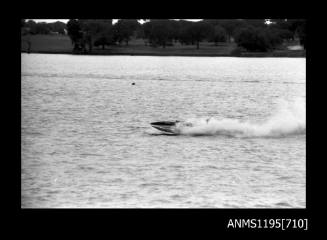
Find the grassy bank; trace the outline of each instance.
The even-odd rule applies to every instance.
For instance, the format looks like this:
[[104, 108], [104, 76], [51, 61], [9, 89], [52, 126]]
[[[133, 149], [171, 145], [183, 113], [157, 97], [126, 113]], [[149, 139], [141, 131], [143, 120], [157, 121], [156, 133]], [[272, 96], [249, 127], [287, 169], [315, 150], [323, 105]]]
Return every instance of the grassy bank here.
[[21, 51], [23, 52], [27, 52], [28, 46], [27, 41], [29, 40], [31, 43], [31, 47], [30, 51], [33, 53], [71, 53], [72, 51], [72, 46], [71, 41], [69, 37], [64, 35], [29, 35], [27, 36], [22, 36], [21, 43]]
[[[179, 43], [174, 43], [174, 46], [167, 46], [166, 48], [145, 46], [142, 39], [135, 39], [130, 42], [128, 46], [123, 45], [106, 47], [106, 49], [96, 48], [92, 51], [92, 55], [137, 55], [160, 56], [229, 56], [252, 57], [305, 57], [305, 51], [301, 50], [291, 50], [283, 49], [270, 52], [241, 52], [235, 51], [236, 47], [237, 47], [235, 43], [219, 43], [217, 47], [213, 43], [205, 42], [200, 42], [200, 49], [196, 49], [195, 45], [182, 45]], [[28, 36], [22, 36], [21, 47], [21, 52], [27, 52], [28, 48], [27, 42], [30, 41], [30, 53], [48, 53], [52, 54], [57, 53], [72, 54], [72, 45], [68, 36], [58, 35], [30, 35]]]

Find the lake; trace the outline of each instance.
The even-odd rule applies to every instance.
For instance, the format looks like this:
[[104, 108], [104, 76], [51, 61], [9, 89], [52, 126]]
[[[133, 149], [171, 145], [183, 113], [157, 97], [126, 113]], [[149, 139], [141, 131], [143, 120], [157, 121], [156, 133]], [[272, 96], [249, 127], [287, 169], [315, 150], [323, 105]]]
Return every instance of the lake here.
[[[245, 58], [223, 57], [165, 57], [143, 56], [92, 56], [49, 54], [21, 54], [21, 208], [242, 208], [306, 208], [306, 58]], [[195, 126], [177, 135], [166, 135], [150, 126], [151, 121], [189, 121]]]

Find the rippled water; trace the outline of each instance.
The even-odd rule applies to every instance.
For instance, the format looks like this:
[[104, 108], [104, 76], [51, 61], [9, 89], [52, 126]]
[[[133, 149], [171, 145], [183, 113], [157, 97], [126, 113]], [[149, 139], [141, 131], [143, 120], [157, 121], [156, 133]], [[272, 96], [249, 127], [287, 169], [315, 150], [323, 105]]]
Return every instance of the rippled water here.
[[[305, 63], [305, 58], [240, 58], [218, 57], [159, 57], [137, 56], [86, 56], [31, 54], [22, 54], [21, 103], [22, 107], [21, 198], [23, 207], [188, 207], [247, 208], [293, 207], [302, 208], [306, 206], [305, 191], [306, 128], [305, 117]], [[185, 120], [193, 122], [197, 127], [176, 136], [167, 136], [152, 128], [148, 123], [162, 120]], [[212, 117], [209, 125], [204, 122], [207, 117]]]

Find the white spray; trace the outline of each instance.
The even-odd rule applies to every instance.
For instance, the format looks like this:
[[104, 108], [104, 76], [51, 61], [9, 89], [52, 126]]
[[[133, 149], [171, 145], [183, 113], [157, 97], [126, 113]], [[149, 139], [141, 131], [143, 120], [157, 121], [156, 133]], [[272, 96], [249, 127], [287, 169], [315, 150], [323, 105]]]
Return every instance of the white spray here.
[[186, 122], [192, 123], [192, 127], [188, 127], [182, 125], [178, 127], [181, 134], [188, 135], [222, 135], [236, 137], [278, 137], [301, 134], [305, 134], [306, 128], [306, 122], [305, 99], [301, 98], [291, 101], [279, 100], [276, 112], [263, 123], [255, 123], [248, 121], [242, 121], [238, 119], [233, 119], [229, 118], [221, 119], [209, 118], [209, 122], [207, 118], [199, 118], [187, 119]]

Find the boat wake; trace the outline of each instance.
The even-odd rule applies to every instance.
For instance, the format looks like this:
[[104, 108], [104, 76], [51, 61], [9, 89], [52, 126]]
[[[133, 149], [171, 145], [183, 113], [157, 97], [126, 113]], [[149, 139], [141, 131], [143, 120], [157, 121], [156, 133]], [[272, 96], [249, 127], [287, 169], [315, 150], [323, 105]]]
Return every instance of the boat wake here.
[[[252, 137], [285, 137], [295, 135], [306, 134], [306, 126], [305, 103], [297, 101], [292, 103], [285, 101], [281, 101], [276, 112], [272, 116], [262, 123], [258, 123], [247, 121], [242, 121], [238, 119], [225, 118], [221, 119], [211, 118], [194, 118], [185, 120], [185, 122], [177, 123], [176, 128], [181, 135], [203, 136], [218, 135], [222, 135], [232, 137], [239, 137], [243, 138]], [[189, 126], [184, 125], [186, 121]]]

